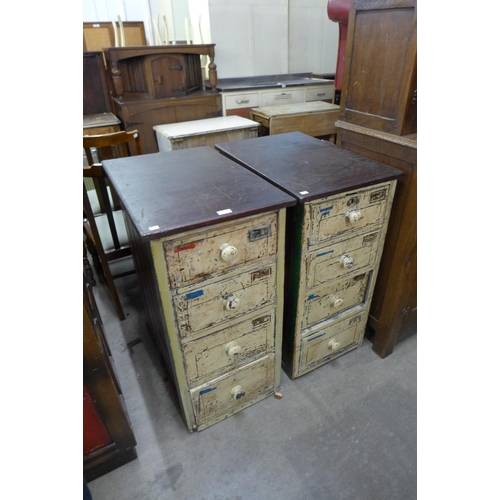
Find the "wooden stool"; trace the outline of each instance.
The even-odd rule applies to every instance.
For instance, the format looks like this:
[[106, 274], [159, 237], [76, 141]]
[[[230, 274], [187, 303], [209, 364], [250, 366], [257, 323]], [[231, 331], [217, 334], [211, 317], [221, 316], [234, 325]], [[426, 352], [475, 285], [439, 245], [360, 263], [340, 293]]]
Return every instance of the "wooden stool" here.
[[196, 147], [207, 146], [214, 147], [216, 143], [220, 143], [245, 139], [257, 137], [259, 124], [251, 120], [238, 116], [225, 116], [213, 118], [159, 125], [152, 127], [156, 131], [156, 135], [159, 151], [169, 151]]
[[340, 117], [340, 107], [341, 106], [321, 101], [298, 103], [285, 105], [257, 108], [251, 110], [251, 119], [258, 122], [262, 125], [259, 131], [259, 135], [272, 135], [297, 131], [315, 137], [319, 137], [328, 136], [329, 142], [334, 142], [337, 131], [335, 123]]

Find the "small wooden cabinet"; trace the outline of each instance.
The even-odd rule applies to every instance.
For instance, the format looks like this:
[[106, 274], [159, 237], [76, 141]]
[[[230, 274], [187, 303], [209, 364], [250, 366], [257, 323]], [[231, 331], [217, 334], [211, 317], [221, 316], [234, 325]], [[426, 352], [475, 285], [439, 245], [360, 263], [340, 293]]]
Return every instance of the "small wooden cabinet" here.
[[[175, 45], [136, 47], [112, 47], [104, 50], [108, 71], [108, 75], [112, 92], [112, 100], [116, 115], [123, 123], [125, 130], [139, 130], [143, 154], [159, 152], [153, 127], [157, 125], [216, 117], [221, 114], [221, 103], [220, 96], [216, 90], [217, 80], [216, 66], [214, 62], [214, 43], [206, 45]], [[209, 57], [209, 73], [213, 91], [204, 91], [200, 59], [202, 55]]]
[[280, 384], [286, 207], [295, 204], [294, 198], [206, 146], [202, 147], [106, 161], [102, 163], [121, 200], [151, 332], [166, 364], [171, 383], [179, 402], [179, 407], [189, 432], [204, 429], [274, 393]]
[[400, 171], [299, 132], [294, 132], [216, 145], [219, 151], [295, 197], [298, 203], [287, 210], [287, 253], [283, 345], [283, 367], [292, 380], [360, 346], [362, 342], [384, 242], [397, 178], [402, 175]]

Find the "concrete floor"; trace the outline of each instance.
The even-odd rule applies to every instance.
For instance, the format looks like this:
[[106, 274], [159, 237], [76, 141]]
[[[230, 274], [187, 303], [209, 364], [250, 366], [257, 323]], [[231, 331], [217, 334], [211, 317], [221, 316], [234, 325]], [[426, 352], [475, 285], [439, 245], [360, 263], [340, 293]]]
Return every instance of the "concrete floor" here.
[[[268, 398], [201, 432], [189, 434], [168, 392], [161, 364], [148, 338], [140, 293], [135, 275], [116, 281], [127, 318], [121, 322], [117, 319], [106, 289], [99, 282], [94, 289], [137, 443], [137, 459], [89, 483], [93, 500], [409, 500], [417, 499], [417, 334], [396, 345], [392, 355], [382, 360], [371, 349], [371, 343], [366, 340], [361, 347], [292, 382], [282, 371], [282, 399]], [[142, 341], [130, 348], [126, 345], [137, 339]]]

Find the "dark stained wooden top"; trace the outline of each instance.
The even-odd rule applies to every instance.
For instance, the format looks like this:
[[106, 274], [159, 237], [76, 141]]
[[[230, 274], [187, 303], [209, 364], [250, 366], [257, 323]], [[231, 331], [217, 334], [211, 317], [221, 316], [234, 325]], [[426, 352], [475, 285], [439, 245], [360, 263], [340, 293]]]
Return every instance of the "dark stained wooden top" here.
[[[143, 240], [151, 240], [160, 237], [293, 205], [297, 202], [294, 198], [207, 146], [203, 147], [142, 155], [103, 161], [103, 166], [134, 225]], [[232, 211], [219, 215], [217, 211]]]
[[388, 166], [334, 145], [299, 132], [280, 134], [217, 144], [216, 149], [226, 156], [236, 161], [284, 190], [302, 202], [307, 202], [312, 200], [346, 191], [376, 184], [405, 175], [402, 171]]

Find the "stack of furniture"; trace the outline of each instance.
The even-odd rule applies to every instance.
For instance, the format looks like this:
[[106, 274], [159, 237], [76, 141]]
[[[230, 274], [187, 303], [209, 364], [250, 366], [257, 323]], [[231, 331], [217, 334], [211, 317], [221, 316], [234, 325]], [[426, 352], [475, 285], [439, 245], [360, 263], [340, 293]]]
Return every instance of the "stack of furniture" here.
[[287, 211], [287, 255], [283, 343], [283, 368], [292, 379], [300, 376], [360, 346], [362, 342], [381, 257], [397, 179], [402, 175], [400, 171], [301, 133], [293, 132], [216, 145], [219, 151], [294, 197], [298, 202]]
[[405, 173], [395, 195], [393, 213], [388, 230], [386, 245], [381, 263], [379, 277], [374, 293], [369, 320], [374, 351], [384, 358], [391, 353], [396, 343], [416, 331], [417, 307], [417, 85], [417, 41], [416, 0], [352, 0], [349, 18], [341, 106], [341, 118], [336, 124], [338, 130], [337, 145], [399, 169]]
[[[214, 62], [214, 44], [200, 45], [173, 45], [138, 47], [112, 47], [104, 50], [112, 92], [112, 101], [116, 114], [123, 124], [125, 130], [139, 129], [144, 153], [159, 152], [153, 127], [157, 125], [216, 117], [221, 115], [221, 99], [216, 89], [217, 81], [216, 66]], [[209, 57], [209, 70], [211, 91], [204, 91], [200, 55]]]
[[201, 147], [105, 161], [103, 166], [121, 200], [137, 273], [151, 333], [165, 362], [170, 382], [189, 432], [203, 429], [275, 393], [280, 384], [285, 246], [285, 208], [296, 203], [294, 198], [221, 155], [211, 147]]

